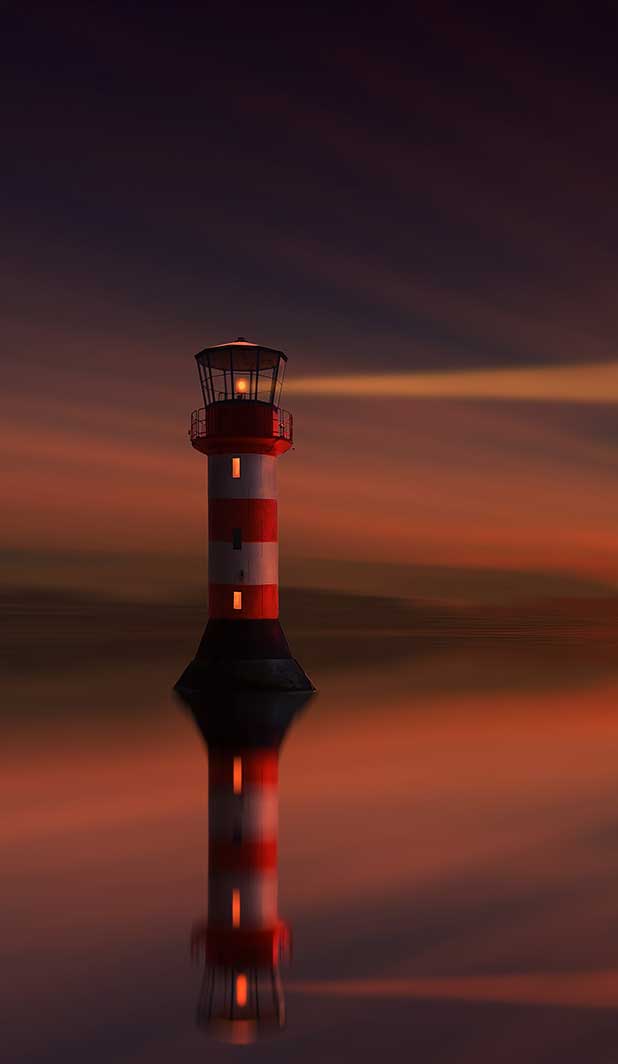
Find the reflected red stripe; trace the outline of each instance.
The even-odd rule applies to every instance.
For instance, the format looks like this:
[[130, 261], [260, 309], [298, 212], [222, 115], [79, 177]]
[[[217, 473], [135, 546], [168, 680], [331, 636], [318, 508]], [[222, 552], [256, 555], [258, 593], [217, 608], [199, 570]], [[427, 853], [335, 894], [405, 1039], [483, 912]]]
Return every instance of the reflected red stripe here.
[[211, 874], [222, 871], [240, 871], [272, 869], [276, 868], [277, 862], [277, 840], [271, 840], [255, 842], [248, 842], [240, 844], [226, 841], [211, 839], [209, 845], [209, 870]]
[[236, 750], [229, 752], [215, 751], [209, 751], [209, 770], [210, 786], [231, 790], [233, 786], [233, 765], [235, 757], [240, 757], [242, 764], [242, 787], [249, 785], [269, 785], [276, 784], [278, 779], [278, 755], [276, 750], [247, 751], [241, 750]]
[[197, 925], [193, 930], [191, 939], [193, 951], [204, 949], [206, 955], [212, 962], [232, 967], [246, 966], [251, 967], [259, 967], [276, 963], [281, 949], [289, 942], [289, 928], [280, 920], [275, 926], [263, 928], [242, 928], [234, 929], [210, 927], [206, 924]]

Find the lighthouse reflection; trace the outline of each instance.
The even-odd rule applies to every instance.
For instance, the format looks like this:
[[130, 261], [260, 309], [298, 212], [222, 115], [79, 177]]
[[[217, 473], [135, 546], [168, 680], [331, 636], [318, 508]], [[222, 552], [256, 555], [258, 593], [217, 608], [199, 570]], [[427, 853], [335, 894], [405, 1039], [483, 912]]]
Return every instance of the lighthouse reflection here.
[[208, 797], [209, 819], [207, 919], [195, 923], [191, 936], [191, 955], [204, 966], [197, 1010], [197, 1025], [215, 1037], [237, 1044], [245, 1044], [285, 1026], [285, 1001], [280, 969], [290, 955], [290, 930], [278, 913], [278, 769], [280, 748], [291, 725], [313, 695], [302, 692], [230, 692], [220, 698], [183, 697], [206, 744], [208, 753]]

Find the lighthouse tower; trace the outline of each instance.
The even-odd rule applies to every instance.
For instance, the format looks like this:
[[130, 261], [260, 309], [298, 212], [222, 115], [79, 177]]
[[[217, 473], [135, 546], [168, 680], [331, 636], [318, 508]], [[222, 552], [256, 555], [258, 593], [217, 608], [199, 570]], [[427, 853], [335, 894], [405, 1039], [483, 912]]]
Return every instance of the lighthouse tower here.
[[190, 436], [192, 447], [208, 457], [208, 498], [209, 518], [208, 581], [209, 621], [195, 657], [177, 683], [177, 690], [186, 694], [215, 689], [312, 691], [312, 684], [291, 653], [279, 621], [278, 582], [278, 528], [277, 459], [293, 445], [292, 416], [279, 405], [287, 357], [282, 352], [241, 339], [202, 350], [196, 355], [204, 406], [191, 414]]
[[209, 784], [208, 907], [208, 919], [195, 925], [191, 937], [192, 955], [205, 964], [197, 1012], [198, 1026], [214, 1036], [237, 1044], [248, 1043], [285, 1025], [285, 1003], [280, 968], [289, 953], [290, 931], [278, 914], [278, 778], [279, 748], [291, 723], [312, 694], [276, 693], [246, 694], [206, 710], [190, 703], [195, 721], [208, 745]]

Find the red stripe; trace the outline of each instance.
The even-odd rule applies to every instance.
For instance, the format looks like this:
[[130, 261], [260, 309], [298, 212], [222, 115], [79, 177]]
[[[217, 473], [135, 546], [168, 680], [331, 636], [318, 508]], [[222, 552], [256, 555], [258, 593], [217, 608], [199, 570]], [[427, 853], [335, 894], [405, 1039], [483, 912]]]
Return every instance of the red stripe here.
[[[218, 584], [210, 583], [209, 588], [209, 616], [213, 618], [223, 618], [236, 620], [251, 619], [274, 619], [278, 617], [278, 585], [274, 584], [260, 585], [242, 585]], [[242, 591], [242, 607], [239, 611], [233, 608], [233, 591]]]
[[277, 867], [277, 840], [267, 841], [236, 843], [211, 839], [209, 845], [209, 875], [230, 871], [240, 872], [255, 870], [269, 870]]
[[292, 445], [291, 441], [281, 438], [277, 439], [241, 436], [234, 437], [230, 436], [195, 437], [191, 442], [195, 449], [206, 455], [217, 454], [245, 454], [250, 453], [267, 455], [277, 457], [289, 450]]
[[265, 749], [260, 751], [239, 749], [231, 751], [210, 750], [208, 759], [209, 771], [209, 786], [224, 789], [232, 789], [234, 776], [234, 761], [237, 757], [241, 759], [242, 783], [243, 789], [247, 784], [264, 786], [276, 784], [278, 779], [278, 754], [276, 750]]
[[277, 504], [276, 499], [209, 499], [209, 541], [232, 542], [232, 529], [240, 529], [242, 542], [276, 542], [278, 537]]

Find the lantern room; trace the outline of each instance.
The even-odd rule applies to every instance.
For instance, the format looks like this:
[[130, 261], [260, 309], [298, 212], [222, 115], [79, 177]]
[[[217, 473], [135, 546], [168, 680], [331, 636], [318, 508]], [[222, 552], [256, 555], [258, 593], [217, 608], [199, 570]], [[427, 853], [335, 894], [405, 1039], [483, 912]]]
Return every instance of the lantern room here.
[[220, 402], [251, 400], [275, 406], [279, 406], [287, 357], [283, 352], [249, 342], [239, 337], [236, 341], [204, 349], [196, 357], [205, 407]]
[[213, 928], [206, 924], [199, 924], [194, 927], [191, 938], [191, 954], [196, 961], [203, 951], [205, 964], [197, 1011], [198, 1026], [223, 1040], [239, 1044], [253, 1041], [258, 1037], [274, 1033], [285, 1026], [285, 998], [279, 965], [290, 960], [290, 930], [283, 921], [277, 920], [274, 926], [242, 930], [234, 928]]

